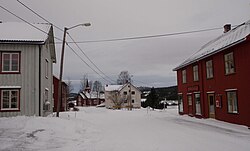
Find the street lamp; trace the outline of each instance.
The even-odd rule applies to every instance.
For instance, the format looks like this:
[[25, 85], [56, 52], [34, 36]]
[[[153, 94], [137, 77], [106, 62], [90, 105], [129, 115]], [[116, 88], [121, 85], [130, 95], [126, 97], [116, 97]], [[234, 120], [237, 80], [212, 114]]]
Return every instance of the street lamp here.
[[80, 24], [67, 28], [66, 26], [64, 29], [63, 41], [62, 46], [61, 58], [60, 69], [59, 81], [58, 88], [58, 94], [57, 107], [57, 111], [56, 116], [59, 117], [60, 108], [61, 104], [62, 94], [62, 79], [63, 69], [64, 53], [65, 46], [66, 40], [66, 36], [67, 30], [69, 30], [79, 26], [91, 26], [91, 24], [89, 23], [83, 23], [85, 24]]

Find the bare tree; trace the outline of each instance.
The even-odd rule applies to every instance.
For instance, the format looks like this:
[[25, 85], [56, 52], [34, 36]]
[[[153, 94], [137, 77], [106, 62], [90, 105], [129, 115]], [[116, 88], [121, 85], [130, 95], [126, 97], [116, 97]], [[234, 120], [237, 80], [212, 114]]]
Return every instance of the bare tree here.
[[123, 85], [130, 82], [131, 83], [132, 82], [131, 79], [131, 75], [129, 75], [128, 71], [122, 71], [119, 75], [117, 80], [117, 84]]
[[114, 90], [116, 91], [112, 91], [110, 96], [109, 97], [110, 101], [111, 99], [114, 104], [114, 106], [112, 106], [116, 109], [121, 109], [122, 105], [124, 102], [124, 101], [120, 96], [118, 90]]
[[66, 89], [67, 93], [67, 95], [66, 93], [67, 97], [69, 97], [69, 94], [73, 92], [74, 88], [72, 84], [72, 80], [71, 82], [70, 78], [68, 78], [66, 83], [67, 85], [67, 91]]
[[93, 84], [93, 91], [98, 92], [100, 92], [102, 89], [102, 83], [99, 81], [95, 81]]

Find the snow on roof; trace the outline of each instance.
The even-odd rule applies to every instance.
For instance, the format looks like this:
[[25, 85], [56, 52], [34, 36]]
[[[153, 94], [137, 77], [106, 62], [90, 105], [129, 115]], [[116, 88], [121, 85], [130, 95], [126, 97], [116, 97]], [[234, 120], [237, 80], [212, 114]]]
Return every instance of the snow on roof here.
[[118, 90], [118, 91], [124, 86], [122, 85], [106, 85], [105, 87], [105, 91], [114, 91]]
[[[3, 23], [0, 23], [0, 42], [19, 42], [17, 43], [26, 42], [45, 42], [48, 37], [48, 34], [51, 26], [50, 24], [31, 24], [35, 26], [35, 27], [33, 27], [30, 25], [26, 23], [18, 22], [7, 22]], [[42, 31], [38, 30], [41, 29]], [[36, 26], [38, 28], [35, 28]], [[45, 32], [42, 32], [43, 31]]]
[[223, 50], [230, 47], [235, 45], [247, 39], [246, 38], [250, 33], [250, 20], [246, 22], [223, 34], [217, 38], [209, 42], [202, 47], [201, 48], [201, 49], [189, 58], [182, 63], [177, 67], [172, 70], [176, 71], [181, 68], [191, 64], [195, 62], [205, 58]]

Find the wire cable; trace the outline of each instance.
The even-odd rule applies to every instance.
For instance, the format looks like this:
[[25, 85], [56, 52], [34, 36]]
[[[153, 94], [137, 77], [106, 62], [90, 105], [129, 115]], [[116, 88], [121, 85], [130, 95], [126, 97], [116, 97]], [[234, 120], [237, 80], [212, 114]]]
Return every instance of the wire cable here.
[[[75, 41], [71, 35], [67, 32], [68, 35], [73, 42], [82, 53], [94, 66], [98, 71], [99, 71], [106, 77], [112, 81], [115, 81], [113, 80], [109, 77], [102, 71], [101, 71], [99, 67], [97, 67], [97, 66], [87, 55], [80, 47], [76, 42], [75, 44]], [[65, 31], [61, 28], [57, 26], [42, 16], [38, 14], [38, 13], [26, 5], [19, 0], [16, 1], [18, 2], [23, 6], [39, 17], [48, 23], [52, 24], [53, 26], [63, 32]]]
[[94, 63], [87, 55], [80, 47], [76, 42], [75, 44], [75, 41], [72, 36], [68, 33], [68, 35], [70, 38], [82, 53], [95, 67], [95, 68], [107, 78], [112, 81], [115, 82], [115, 81], [108, 76]]
[[112, 83], [112, 82], [104, 77], [100, 74], [94, 69], [85, 61], [84, 60], [71, 46], [67, 44], [67, 45], [75, 54], [75, 55], [79, 57], [82, 62], [86, 64], [89, 68], [101, 77], [101, 78], [110, 83]]

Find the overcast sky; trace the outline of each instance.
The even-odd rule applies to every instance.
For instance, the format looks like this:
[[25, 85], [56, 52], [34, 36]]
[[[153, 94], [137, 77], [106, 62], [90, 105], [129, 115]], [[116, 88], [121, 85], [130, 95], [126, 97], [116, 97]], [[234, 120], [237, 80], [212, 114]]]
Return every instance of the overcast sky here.
[[[142, 85], [147, 86], [162, 87], [176, 85], [176, 73], [171, 70], [177, 66], [199, 49], [202, 45], [215, 38], [223, 33], [223, 25], [227, 23], [234, 25], [240, 24], [250, 19], [250, 0], [19, 0], [36, 12], [60, 28], [71, 27], [80, 23], [91, 23], [91, 27], [79, 27], [69, 30], [70, 35], [78, 42], [111, 39], [157, 35], [221, 27], [221, 29], [212, 31], [180, 35], [143, 39], [128, 40], [85, 43], [78, 44], [88, 57], [108, 76], [114, 80], [116, 80], [120, 72], [126, 70], [131, 74], [135, 85], [140, 86]], [[100, 80], [103, 84], [109, 84], [93, 71], [78, 57], [66, 46], [64, 73], [63, 78], [73, 80], [75, 87], [75, 91], [78, 91], [79, 80], [87, 73], [89, 80]], [[31, 23], [43, 23], [45, 21], [35, 15], [15, 0], [0, 0], [0, 5]], [[0, 8], [0, 20], [4, 22], [15, 21], [21, 22], [21, 20], [10, 14]], [[60, 41], [56, 40], [56, 44], [57, 62], [54, 67], [54, 74], [58, 77], [60, 59], [61, 45]], [[98, 71], [87, 59], [74, 44], [70, 44], [75, 51], [93, 68]], [[54, 33], [56, 37], [62, 39], [63, 32], [55, 28]], [[66, 41], [71, 41], [68, 36]]]

